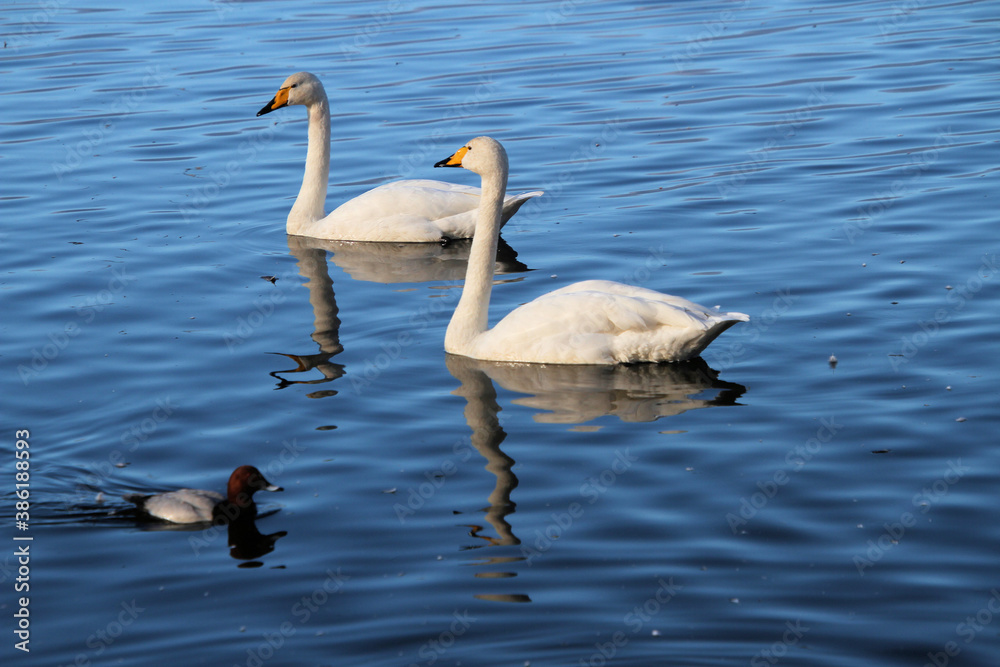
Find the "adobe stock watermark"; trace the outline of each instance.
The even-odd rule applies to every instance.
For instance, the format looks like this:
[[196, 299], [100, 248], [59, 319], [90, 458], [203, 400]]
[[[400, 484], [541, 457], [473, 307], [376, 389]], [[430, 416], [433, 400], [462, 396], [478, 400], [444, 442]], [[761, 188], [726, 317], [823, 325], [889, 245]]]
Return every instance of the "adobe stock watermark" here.
[[16, 33], [5, 36], [6, 48], [16, 50], [26, 46], [49, 25], [62, 9], [69, 4], [69, 0], [44, 0], [36, 3], [36, 9], [24, 8], [30, 14], [24, 19], [18, 22], [21, 27]]
[[922, 348], [929, 344], [940, 332], [941, 326], [949, 322], [967, 306], [1000, 271], [995, 254], [983, 254], [980, 265], [975, 273], [963, 283], [949, 290], [946, 299], [950, 306], [936, 309], [932, 317], [917, 322], [918, 330], [901, 338], [896, 353], [888, 353], [888, 360], [894, 372], [900, 372], [901, 367], [913, 360]]
[[[281, 450], [264, 465], [258, 465], [257, 467], [265, 478], [273, 482], [280, 479], [286, 468], [299, 458], [307, 448], [297, 444], [297, 439], [293, 438], [282, 442]], [[228, 522], [237, 516], [221, 516], [212, 522], [211, 526], [202, 531], [191, 534], [188, 538], [188, 542], [195, 556], [200, 556], [201, 551], [209, 547], [221, 537], [228, 537]]]
[[820, 424], [814, 435], [801, 444], [794, 447], [787, 452], [784, 458], [784, 467], [780, 467], [767, 479], [757, 481], [756, 485], [759, 490], [748, 496], [741, 496], [738, 511], [726, 513], [725, 518], [733, 534], [737, 535], [743, 527], [751, 520], [778, 494], [779, 490], [792, 480], [790, 473], [798, 472], [819, 453], [823, 446], [831, 441], [844, 426], [836, 421], [834, 417], [820, 419]]
[[[702, 29], [694, 36], [687, 39], [682, 53], [675, 53], [672, 59], [678, 72], [683, 72], [692, 61], [704, 54], [705, 50], [721, 36], [735, 19], [736, 13], [732, 10], [727, 9], [720, 12], [715, 20], [703, 23]], [[750, 4], [750, 0], [744, 0], [742, 7], [746, 7]]]
[[74, 171], [82, 165], [85, 159], [113, 133], [116, 128], [116, 122], [125, 118], [141, 104], [145, 101], [150, 89], [162, 86], [164, 80], [160, 72], [160, 66], [146, 66], [144, 75], [139, 86], [134, 86], [114, 100], [111, 104], [107, 114], [103, 114], [101, 119], [93, 128], [82, 132], [84, 139], [66, 147], [66, 155], [62, 162], [54, 162], [51, 166], [58, 180], [62, 182], [63, 176]]
[[[895, 522], [883, 524], [883, 531], [877, 538], [867, 540], [866, 544], [867, 548], [861, 553], [854, 555], [852, 560], [859, 574], [863, 577], [867, 569], [871, 568], [902, 540], [908, 530], [916, 525], [917, 518], [911, 511], [904, 511]], [[946, 496], [953, 485], [958, 483], [969, 470], [969, 466], [963, 466], [960, 458], [954, 461], [948, 460], [948, 468], [942, 476], [913, 496], [912, 505], [920, 514], [926, 514], [934, 504], [938, 503]]]
[[[1000, 612], [1000, 590], [993, 588], [990, 592], [990, 597], [984, 605], [973, 615], [968, 616], [955, 626], [955, 633], [962, 643], [951, 639], [945, 643], [941, 651], [927, 652], [927, 660], [922, 667], [947, 667], [952, 664], [952, 660], [962, 653], [963, 647], [970, 644], [991, 625], [993, 620]], [[995, 631], [990, 634], [995, 636]]]
[[894, 2], [892, 5], [892, 12], [888, 18], [880, 18], [877, 23], [880, 34], [883, 38], [887, 38], [890, 33], [905, 25], [913, 14], [925, 4], [924, 0], [905, 0], [902, 2]]
[[831, 97], [823, 85], [817, 86], [813, 85], [807, 97], [805, 107], [785, 114], [782, 120], [774, 127], [773, 136], [769, 137], [760, 148], [748, 152], [749, 161], [736, 165], [724, 181], [716, 183], [721, 199], [726, 200], [735, 192], [744, 186], [751, 176], [762, 170], [764, 166], [770, 159], [770, 153], [785, 141], [797, 135], [799, 128], [807, 122], [816, 119], [815, 110], [830, 101]]
[[308, 595], [304, 595], [291, 606], [289, 613], [292, 620], [283, 620], [273, 632], [262, 633], [261, 638], [256, 645], [246, 650], [246, 658], [240, 663], [234, 663], [232, 667], [261, 667], [285, 646], [287, 640], [295, 635], [300, 627], [304, 625], [329, 602], [332, 597], [342, 592], [347, 581], [351, 579], [350, 575], [343, 574], [338, 567], [336, 571], [327, 568], [325, 580], [313, 589]]
[[[164, 423], [174, 415], [176, 407], [172, 402], [172, 397], [168, 396], [155, 400], [155, 406], [147, 416], [123, 429], [119, 440], [122, 446], [129, 452], [133, 452], [150, 438], [160, 427]], [[89, 497], [95, 487], [99, 489], [104, 481], [111, 478], [115, 471], [123, 467], [127, 463], [125, 455], [121, 449], [116, 448], [111, 451], [106, 459], [96, 463], [90, 463], [86, 466], [89, 472], [77, 486], [77, 492], [82, 497]]]
[[742, 323], [730, 330], [725, 341], [717, 342], [703, 352], [702, 356], [711, 367], [721, 371], [729, 370], [741, 359], [751, 351], [748, 345], [752, 345], [791, 309], [792, 305], [799, 299], [798, 295], [792, 294], [790, 286], [774, 291], [775, 296], [771, 304], [759, 314], [751, 318], [749, 322]]
[[[522, 543], [520, 551], [522, 557], [530, 567], [532, 560], [550, 550], [556, 541], [563, 536], [586, 511], [586, 507], [583, 503], [574, 501], [568, 504], [565, 511], [550, 513], [551, 521], [544, 530], [536, 529], [534, 544]], [[615, 457], [609, 466], [597, 475], [586, 479], [579, 489], [579, 496], [586, 501], [586, 505], [592, 505], [605, 495], [611, 487], [615, 485], [621, 476], [628, 472], [639, 458], [631, 454], [629, 448], [615, 450]]]
[[545, 17], [550, 27], [556, 26], [566, 22], [571, 17], [575, 14], [578, 6], [584, 2], [584, 0], [561, 0], [556, 10], [546, 10]]
[[253, 300], [251, 309], [244, 315], [237, 316], [234, 321], [236, 325], [223, 334], [223, 341], [231, 354], [236, 352], [238, 347], [251, 338], [276, 311], [276, 306], [284, 303], [287, 298], [287, 291], [301, 287], [301, 283], [298, 279], [301, 275], [296, 271], [291, 269], [282, 273], [274, 282], [270, 283], [270, 289], [266, 294], [257, 297]]
[[472, 626], [478, 619], [470, 614], [467, 609], [460, 612], [456, 610], [452, 615], [452, 620], [448, 628], [440, 633], [434, 638], [426, 642], [418, 649], [419, 663], [410, 663], [409, 667], [420, 667], [420, 665], [433, 665], [447, 653], [455, 644]]
[[47, 334], [48, 342], [30, 351], [31, 359], [28, 364], [18, 364], [17, 373], [23, 384], [27, 386], [67, 349], [72, 341], [83, 332], [83, 325], [89, 324], [113, 302], [115, 298], [123, 293], [128, 285], [137, 280], [136, 276], [127, 273], [125, 267], [112, 267], [111, 272], [112, 277], [107, 281], [107, 287], [96, 293], [83, 298], [75, 307], [77, 320], [67, 320], [61, 329]]
[[766, 667], [777, 664], [788, 652], [792, 648], [798, 645], [810, 628], [803, 625], [802, 620], [786, 621], [785, 630], [780, 638], [766, 648], [759, 651], [752, 657], [750, 663], [751, 667]]
[[621, 276], [619, 282], [631, 285], [642, 286], [650, 281], [654, 273], [663, 268], [673, 253], [666, 252], [664, 244], [658, 246], [647, 250], [643, 259], [635, 264], [631, 270]]
[[615, 142], [623, 132], [624, 122], [617, 116], [602, 125], [599, 133], [585, 143], [579, 146], [570, 153], [567, 166], [558, 172], [554, 178], [545, 182], [541, 188], [545, 193], [545, 197], [534, 197], [523, 205], [518, 214], [519, 219], [526, 222], [538, 221], [545, 209], [555, 203], [555, 197], [577, 182], [578, 176], [593, 166], [597, 160], [605, 154], [609, 146]]
[[213, 169], [202, 177], [203, 182], [185, 194], [190, 199], [180, 207], [179, 211], [185, 223], [193, 221], [234, 181], [236, 176], [241, 173], [245, 166], [256, 161], [260, 152], [268, 147], [274, 138], [276, 124], [267, 124], [251, 133], [238, 144], [237, 149], [238, 159], [229, 159], [222, 169]]
[[846, 239], [852, 245], [882, 216], [899, 200], [914, 192], [916, 184], [927, 170], [931, 168], [940, 158], [940, 152], [955, 143], [950, 125], [944, 129], [939, 129], [932, 148], [911, 152], [908, 156], [908, 164], [902, 168], [902, 174], [907, 177], [894, 179], [886, 189], [875, 191], [864, 207], [858, 207], [856, 217], [844, 223], [843, 230]]
[[452, 451], [453, 456], [446, 459], [435, 469], [424, 472], [425, 481], [416, 486], [409, 486], [408, 491], [408, 496], [405, 503], [397, 502], [393, 505], [393, 509], [401, 524], [404, 524], [407, 518], [423, 508], [427, 501], [437, 493], [451, 477], [457, 473], [460, 463], [465, 463], [471, 458], [473, 451], [470, 442], [470, 438], [466, 437], [457, 441], [453, 444]]
[[213, 6], [214, 6], [217, 18], [222, 19], [226, 14], [235, 11], [236, 0], [211, 0]]
[[87, 638], [85, 645], [89, 651], [77, 653], [73, 662], [64, 667], [88, 667], [92, 664], [104, 664], [104, 660], [95, 660], [100, 657], [124, 634], [125, 630], [133, 624], [146, 609], [137, 605], [136, 600], [120, 602], [121, 609], [115, 618], [110, 621], [102, 628], [98, 629]]
[[643, 602], [624, 615], [623, 622], [627, 630], [618, 630], [613, 633], [607, 642], [595, 642], [593, 652], [588, 658], [580, 659], [578, 664], [582, 667], [603, 667], [616, 658], [621, 650], [627, 646], [632, 638], [638, 634], [663, 608], [673, 600], [684, 587], [674, 582], [672, 576], [665, 580], [661, 577], [657, 579], [658, 587], [657, 591]]
[[352, 388], [356, 395], [360, 395], [374, 384], [377, 379], [412, 345], [418, 340], [417, 335], [427, 330], [433, 322], [440, 321], [450, 316], [461, 294], [461, 281], [448, 281], [442, 284], [449, 289], [443, 289], [440, 296], [428, 300], [408, 317], [406, 330], [401, 331], [390, 341], [380, 343], [381, 352], [365, 359], [361, 370], [357, 373], [350, 373], [348, 377]]
[[441, 118], [442, 124], [438, 125], [425, 137], [418, 140], [414, 149], [398, 160], [398, 172], [401, 177], [409, 178], [416, 172], [426, 170], [430, 163], [437, 159], [437, 153], [442, 151], [441, 145], [446, 141], [452, 141], [452, 137], [461, 129], [466, 119], [477, 114], [481, 105], [493, 97], [499, 88], [498, 84], [492, 79], [480, 75], [474, 89], [469, 93], [456, 105], [449, 106]]
[[383, 8], [370, 13], [368, 21], [356, 30], [349, 44], [340, 44], [340, 55], [346, 60], [350, 60], [360, 54], [361, 50], [370, 46], [374, 38], [381, 34], [386, 27], [392, 23], [396, 15], [404, 10], [404, 3], [399, 0], [388, 0]]

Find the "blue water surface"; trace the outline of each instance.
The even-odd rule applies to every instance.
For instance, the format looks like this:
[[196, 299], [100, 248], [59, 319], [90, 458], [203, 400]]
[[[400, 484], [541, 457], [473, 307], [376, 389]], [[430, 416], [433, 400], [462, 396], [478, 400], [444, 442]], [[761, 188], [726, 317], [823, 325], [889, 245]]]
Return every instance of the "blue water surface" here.
[[[997, 182], [999, 15], [993, 2], [506, 2], [254, 2], [179, 0], [167, 6], [104, 0], [95, 4], [17, 2], [0, 7], [0, 140], [2, 421], [0, 595], [4, 664], [122, 665], [996, 665], [1000, 653], [998, 382]], [[431, 168], [474, 135], [502, 140], [511, 159], [510, 190], [546, 190], [506, 226], [491, 310], [493, 320], [536, 295], [583, 278], [621, 280], [750, 314], [691, 363], [650, 367], [570, 368], [486, 364], [444, 354], [443, 335], [461, 288], [469, 244], [409, 246], [334, 243], [286, 236], [283, 224], [301, 180], [307, 134], [303, 108], [254, 116], [288, 74], [316, 72], [329, 92], [333, 122], [328, 209], [386, 180], [434, 177], [477, 185], [475, 174]], [[256, 464], [284, 493], [262, 494], [255, 530], [162, 530], [131, 518], [121, 495], [189, 487], [220, 489], [239, 464]], [[30, 519], [27, 531], [16, 527], [15, 451], [18, 429], [30, 430]], [[20, 596], [30, 594], [30, 654], [15, 648]], [[30, 591], [18, 593], [16, 548], [30, 543]]]

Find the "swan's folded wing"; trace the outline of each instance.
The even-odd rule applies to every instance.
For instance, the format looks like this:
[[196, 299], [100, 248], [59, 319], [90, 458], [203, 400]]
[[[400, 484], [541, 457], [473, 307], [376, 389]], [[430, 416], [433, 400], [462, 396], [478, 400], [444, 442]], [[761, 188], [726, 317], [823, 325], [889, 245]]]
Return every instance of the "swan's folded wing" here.
[[[321, 222], [320, 226], [339, 226], [336, 233], [339, 237], [378, 241], [434, 241], [443, 237], [455, 239], [471, 238], [474, 234], [481, 190], [477, 187], [425, 179], [416, 179], [385, 183], [342, 204]], [[506, 196], [502, 214], [502, 223], [510, 219], [526, 201], [542, 194], [541, 190]]]
[[359, 222], [404, 214], [433, 221], [478, 208], [480, 193], [479, 188], [457, 185], [431, 180], [410, 180], [387, 183], [364, 193], [342, 204], [327, 217], [344, 216]]
[[551, 292], [517, 308], [484, 335], [484, 342], [492, 349], [505, 349], [512, 360], [548, 359], [555, 363], [618, 363], [639, 360], [675, 360], [695, 355], [711, 340], [734, 322], [749, 319], [741, 313], [721, 313], [714, 309], [709, 309], [682, 298], [628, 285], [606, 281], [585, 281]]

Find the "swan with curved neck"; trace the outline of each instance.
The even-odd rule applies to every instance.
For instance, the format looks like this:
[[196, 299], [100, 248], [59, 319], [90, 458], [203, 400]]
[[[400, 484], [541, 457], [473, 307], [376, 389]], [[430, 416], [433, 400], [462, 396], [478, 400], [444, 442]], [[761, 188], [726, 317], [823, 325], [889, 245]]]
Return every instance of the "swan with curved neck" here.
[[448, 158], [437, 163], [435, 167], [462, 167], [482, 176], [482, 198], [463, 291], [445, 335], [446, 352], [483, 360], [559, 364], [605, 364], [683, 361], [697, 356], [721, 333], [737, 322], [749, 321], [748, 315], [706, 308], [682, 298], [647, 289], [604, 280], [591, 280], [573, 284], [542, 296], [515, 309], [489, 330], [488, 311], [492, 287], [494, 260], [502, 219], [503, 196], [508, 174], [507, 154], [501, 144], [488, 136], [473, 139]]
[[[480, 196], [479, 188], [431, 180], [402, 180], [384, 184], [344, 203], [326, 216], [325, 206], [330, 164], [330, 109], [327, 95], [320, 79], [308, 72], [299, 72], [288, 77], [273, 98], [258, 112], [260, 116], [289, 105], [306, 105], [308, 120], [308, 144], [304, 177], [297, 197], [287, 218], [286, 229], [289, 234], [333, 240], [391, 242], [437, 242], [449, 239], [472, 238], [475, 228]], [[510, 219], [527, 200], [542, 195], [541, 190], [503, 197], [501, 225]]]

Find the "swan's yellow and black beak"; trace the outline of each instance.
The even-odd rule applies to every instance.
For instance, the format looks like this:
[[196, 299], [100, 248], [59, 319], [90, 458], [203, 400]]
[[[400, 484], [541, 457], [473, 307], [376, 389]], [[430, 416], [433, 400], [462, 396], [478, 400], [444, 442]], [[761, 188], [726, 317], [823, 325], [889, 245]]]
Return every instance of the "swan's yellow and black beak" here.
[[258, 117], [280, 108], [287, 106], [288, 102], [289, 88], [281, 88], [271, 100], [256, 114]]
[[434, 167], [461, 167], [464, 156], [471, 150], [469, 146], [464, 146], [449, 157], [434, 164]]

